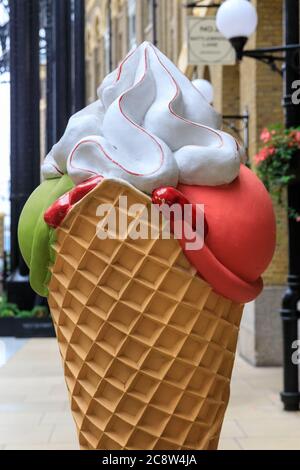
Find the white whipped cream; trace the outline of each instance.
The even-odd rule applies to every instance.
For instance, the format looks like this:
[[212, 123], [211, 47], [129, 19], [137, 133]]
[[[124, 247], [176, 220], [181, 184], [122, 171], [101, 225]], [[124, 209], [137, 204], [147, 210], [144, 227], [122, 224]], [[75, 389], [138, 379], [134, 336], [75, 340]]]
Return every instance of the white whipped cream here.
[[99, 100], [85, 108], [71, 118], [63, 136], [46, 157], [42, 169], [44, 178], [52, 178], [67, 172], [76, 185], [97, 173], [105, 177], [119, 178], [127, 181], [142, 191], [149, 193], [154, 189], [163, 185], [177, 186], [178, 182], [199, 185], [219, 185], [232, 182], [237, 176], [243, 156], [242, 149], [233, 137], [219, 130], [220, 117], [191, 82], [177, 68], [172, 62], [150, 43], [146, 42], [130, 52], [117, 69], [106, 77], [98, 90]]

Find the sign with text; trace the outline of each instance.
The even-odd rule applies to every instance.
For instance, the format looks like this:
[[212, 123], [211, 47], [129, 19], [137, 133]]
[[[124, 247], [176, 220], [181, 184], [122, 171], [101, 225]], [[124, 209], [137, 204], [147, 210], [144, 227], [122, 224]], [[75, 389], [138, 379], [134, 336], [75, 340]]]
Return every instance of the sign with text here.
[[216, 21], [215, 17], [204, 17], [188, 16], [188, 25], [187, 29], [188, 33], [188, 61], [190, 65], [211, 65], [215, 64], [224, 65], [234, 65], [236, 62], [236, 56], [235, 51], [228, 40], [219, 32], [216, 26]]

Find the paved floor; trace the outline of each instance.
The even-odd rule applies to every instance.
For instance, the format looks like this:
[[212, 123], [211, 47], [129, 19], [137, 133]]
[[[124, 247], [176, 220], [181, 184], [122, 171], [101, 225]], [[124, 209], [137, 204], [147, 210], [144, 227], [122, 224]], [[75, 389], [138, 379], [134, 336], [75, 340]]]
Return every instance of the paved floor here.
[[[0, 369], [0, 449], [78, 449], [74, 426], [70, 413], [58, 351], [55, 340], [49, 339], [28, 340], [19, 350], [19, 343], [16, 345], [0, 342], [0, 355], [3, 359], [7, 347], [13, 354]], [[220, 448], [236, 450], [251, 449], [293, 449], [300, 450], [300, 413], [289, 413], [283, 412], [278, 396], [281, 385], [281, 370], [276, 368], [253, 368], [239, 358], [236, 362], [232, 387], [231, 400], [224, 425]]]

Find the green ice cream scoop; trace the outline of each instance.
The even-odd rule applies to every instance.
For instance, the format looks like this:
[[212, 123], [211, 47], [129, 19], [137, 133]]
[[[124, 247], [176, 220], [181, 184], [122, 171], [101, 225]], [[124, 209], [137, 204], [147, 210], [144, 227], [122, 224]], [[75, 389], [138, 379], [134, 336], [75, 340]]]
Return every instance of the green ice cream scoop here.
[[47, 297], [48, 293], [47, 285], [50, 278], [49, 266], [54, 262], [51, 245], [55, 238], [55, 230], [49, 227], [44, 220], [44, 213], [58, 198], [72, 189], [74, 184], [67, 174], [62, 176], [63, 177], [46, 180], [35, 190], [27, 201], [24, 207], [19, 220], [18, 233], [19, 245], [23, 257], [30, 270], [30, 285], [39, 295]]

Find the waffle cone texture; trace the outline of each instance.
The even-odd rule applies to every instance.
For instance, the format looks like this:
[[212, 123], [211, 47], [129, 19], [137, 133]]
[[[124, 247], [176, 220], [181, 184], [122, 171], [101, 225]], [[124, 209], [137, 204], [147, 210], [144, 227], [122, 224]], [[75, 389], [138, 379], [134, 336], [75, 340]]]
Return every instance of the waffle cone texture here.
[[[73, 415], [82, 449], [125, 450], [209, 450], [216, 449], [229, 396], [230, 381], [243, 306], [217, 295], [209, 285], [199, 278], [184, 254], [177, 240], [160, 238], [132, 240], [130, 233], [133, 217], [128, 216], [128, 230], [125, 239], [99, 239], [96, 234], [99, 223], [105, 224], [105, 219], [95, 215], [99, 204], [111, 204], [119, 211], [119, 196], [127, 196], [129, 205], [140, 202], [150, 207], [151, 199], [130, 186], [117, 181], [105, 180], [74, 206], [57, 232], [55, 246], [56, 258], [49, 287], [49, 303], [56, 330]], [[142, 223], [150, 227], [150, 218]]]

